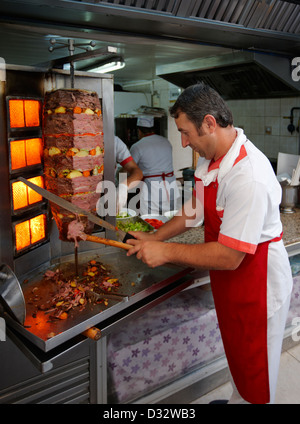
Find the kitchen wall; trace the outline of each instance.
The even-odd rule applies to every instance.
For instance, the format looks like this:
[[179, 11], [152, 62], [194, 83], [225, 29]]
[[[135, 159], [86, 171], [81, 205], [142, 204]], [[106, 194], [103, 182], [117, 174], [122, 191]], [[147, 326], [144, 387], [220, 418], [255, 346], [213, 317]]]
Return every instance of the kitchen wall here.
[[[291, 98], [240, 100], [231, 100], [226, 102], [232, 111], [234, 118], [234, 125], [242, 127], [250, 140], [271, 159], [277, 159], [279, 152], [294, 154], [299, 154], [300, 150], [300, 134], [295, 130], [292, 134], [287, 130], [290, 120], [283, 117], [290, 117], [292, 107], [300, 107], [300, 97], [293, 97]], [[192, 153], [190, 148], [183, 149], [181, 146], [180, 137], [173, 119], [169, 117], [169, 138], [173, 146], [173, 154], [174, 168], [177, 172], [177, 176], [181, 176], [179, 169], [192, 166]], [[172, 89], [174, 86], [163, 80], [155, 80], [154, 85], [154, 89], [160, 94], [160, 106], [168, 110], [174, 101], [172, 98]], [[294, 110], [294, 123], [295, 127], [300, 126], [300, 110]]]
[[135, 110], [142, 105], [151, 106], [151, 97], [150, 93], [143, 93], [135, 92], [131, 93], [123, 92], [114, 92], [114, 117], [118, 116], [123, 113], [129, 113]]
[[[292, 97], [294, 98], [273, 99], [239, 100], [226, 101], [233, 113], [235, 126], [243, 128], [248, 138], [271, 159], [277, 159], [278, 152], [294, 154], [299, 154], [299, 141], [300, 139], [299, 132], [296, 131], [291, 134], [287, 129], [288, 125], [290, 124], [290, 120], [285, 118], [290, 116], [292, 107], [300, 107], [300, 97]], [[299, 126], [300, 110], [294, 110], [294, 123], [295, 127]]]
[[[300, 97], [289, 98], [244, 100], [232, 100], [226, 101], [233, 113], [234, 119], [234, 125], [243, 128], [248, 138], [271, 159], [277, 159], [278, 152], [294, 154], [299, 154], [300, 150], [300, 135], [296, 130], [292, 134], [287, 130], [290, 120], [285, 118], [290, 116], [291, 108], [296, 107], [300, 107]], [[173, 155], [174, 169], [178, 178], [182, 175], [180, 169], [192, 166], [192, 152], [190, 148], [183, 149], [181, 146], [180, 135], [177, 130], [174, 119], [169, 117], [168, 120], [168, 136], [173, 148]], [[162, 107], [168, 112], [170, 106], [174, 103], [174, 99], [176, 95], [173, 85], [159, 78], [151, 82], [152, 100], [153, 106]], [[126, 90], [141, 91], [149, 92], [149, 81], [144, 86], [140, 85], [138, 87], [130, 86], [126, 86]], [[294, 123], [295, 127], [300, 126], [300, 109], [294, 112]]]

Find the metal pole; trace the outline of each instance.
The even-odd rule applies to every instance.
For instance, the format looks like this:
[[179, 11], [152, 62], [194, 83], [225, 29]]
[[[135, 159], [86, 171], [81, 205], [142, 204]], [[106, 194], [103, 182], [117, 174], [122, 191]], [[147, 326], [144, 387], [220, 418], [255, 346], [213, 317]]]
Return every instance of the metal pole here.
[[[70, 72], [71, 88], [74, 88], [74, 63], [72, 60], [70, 63]], [[68, 47], [70, 55], [71, 56], [75, 55], [74, 54], [75, 47], [74, 46], [74, 41], [73, 39], [69, 39], [68, 42]]]

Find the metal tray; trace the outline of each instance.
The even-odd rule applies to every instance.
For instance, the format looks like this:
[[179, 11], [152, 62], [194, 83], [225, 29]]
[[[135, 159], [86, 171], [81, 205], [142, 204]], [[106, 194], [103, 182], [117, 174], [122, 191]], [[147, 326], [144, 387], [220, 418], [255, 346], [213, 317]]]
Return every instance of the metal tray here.
[[[81, 311], [75, 307], [70, 313], [68, 319], [49, 322], [49, 316], [42, 311], [37, 312], [32, 300], [33, 295], [39, 296], [41, 302], [49, 298], [54, 289], [53, 284], [42, 279], [44, 273], [38, 273], [22, 285], [26, 306], [26, 318], [23, 326], [7, 316], [8, 321], [11, 326], [36, 346], [46, 352], [58, 346], [83, 332], [89, 328], [96, 325], [109, 321], [113, 322], [115, 317], [119, 319], [120, 312], [128, 311], [131, 315], [135, 306], [142, 300], [147, 298], [183, 277], [189, 274], [191, 270], [171, 265], [151, 269], [133, 256], [127, 257], [126, 252], [110, 247], [103, 247], [97, 255], [93, 252], [78, 254], [78, 264], [85, 264], [92, 259], [98, 260], [110, 268], [111, 272], [122, 283], [117, 292], [128, 296], [127, 300], [109, 300], [107, 307], [100, 304], [89, 304]], [[55, 270], [59, 267], [74, 267], [74, 256], [70, 255], [61, 259], [59, 263], [53, 265], [50, 269]], [[53, 337], [49, 338], [49, 333], [55, 333]], [[191, 280], [191, 276], [185, 280]]]
[[116, 219], [117, 227], [119, 222], [122, 226], [120, 227], [123, 231], [123, 225], [129, 224], [132, 223], [142, 223], [149, 232], [150, 232], [154, 231], [154, 227], [152, 226], [141, 218], [140, 216], [132, 216], [134, 217], [123, 218], [119, 219], [119, 218]]

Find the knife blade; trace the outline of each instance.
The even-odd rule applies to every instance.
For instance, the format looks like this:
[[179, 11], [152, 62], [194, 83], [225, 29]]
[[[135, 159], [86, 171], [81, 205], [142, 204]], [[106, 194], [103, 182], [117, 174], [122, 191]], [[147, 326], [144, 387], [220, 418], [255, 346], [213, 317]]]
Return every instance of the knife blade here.
[[105, 221], [93, 214], [77, 206], [76, 206], [62, 198], [47, 190], [33, 183], [22, 177], [19, 177], [18, 180], [26, 184], [32, 189], [48, 200], [67, 210], [76, 214], [80, 214], [86, 216], [90, 221], [107, 229], [114, 231], [123, 242], [130, 238], [135, 238], [127, 233], [115, 227], [111, 224]]

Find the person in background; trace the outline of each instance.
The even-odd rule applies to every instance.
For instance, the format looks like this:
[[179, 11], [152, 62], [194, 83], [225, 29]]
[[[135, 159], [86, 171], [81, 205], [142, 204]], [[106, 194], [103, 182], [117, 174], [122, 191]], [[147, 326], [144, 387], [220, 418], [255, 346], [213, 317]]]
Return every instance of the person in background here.
[[187, 217], [185, 204], [181, 212], [151, 235], [139, 232], [134, 233], [136, 240], [127, 240], [132, 247], [127, 254], [135, 256], [153, 268], [167, 263], [209, 270], [212, 291], [220, 330], [233, 384], [233, 393], [228, 403], [274, 403], [283, 337], [293, 282], [288, 256], [282, 240], [282, 227], [280, 216], [281, 189], [268, 158], [248, 140], [242, 129], [234, 127], [232, 115], [226, 104], [216, 91], [202, 83], [186, 88], [170, 110], [181, 136], [182, 147], [189, 146], [205, 158], [195, 170], [196, 189], [191, 200], [195, 215], [204, 213], [205, 242], [197, 244], [162, 242], [187, 230]]
[[[121, 168], [118, 172], [118, 176], [121, 176], [121, 180], [118, 181], [117, 198], [117, 214], [123, 208], [127, 206], [128, 190], [129, 190], [137, 186], [139, 182], [143, 179], [143, 173], [136, 163], [133, 159], [126, 144], [122, 141], [119, 137], [115, 136], [115, 141], [116, 163], [120, 165]], [[123, 178], [126, 173], [126, 182]]]
[[157, 215], [161, 215], [165, 212], [176, 208], [176, 202], [179, 197], [179, 192], [174, 173], [173, 168], [172, 147], [170, 142], [165, 137], [155, 134], [154, 127], [154, 120], [153, 116], [140, 116], [137, 121], [139, 141], [132, 145], [130, 152], [134, 160], [143, 172], [143, 183], [140, 194], [140, 215], [152, 214]]

